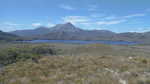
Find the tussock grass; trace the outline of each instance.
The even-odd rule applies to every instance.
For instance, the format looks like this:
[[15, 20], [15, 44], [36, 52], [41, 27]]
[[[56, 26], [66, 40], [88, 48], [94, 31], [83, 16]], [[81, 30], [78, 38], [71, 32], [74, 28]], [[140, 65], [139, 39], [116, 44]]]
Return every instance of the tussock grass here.
[[[140, 56], [139, 52], [143, 52], [139, 50], [135, 52], [132, 46], [112, 46], [95, 44], [87, 45], [72, 45], [52, 44], [45, 45], [48, 46], [52, 46], [57, 49], [60, 50], [58, 55], [50, 56], [44, 56], [44, 55], [36, 62], [30, 59], [23, 61], [19, 61], [15, 63], [5, 66], [3, 70], [0, 73], [0, 84], [149, 84], [150, 74], [150, 58], [146, 55], [149, 53], [145, 53]], [[118, 51], [122, 49], [125, 51]], [[33, 45], [36, 46], [38, 45]], [[41, 45], [40, 48], [42, 47]]]

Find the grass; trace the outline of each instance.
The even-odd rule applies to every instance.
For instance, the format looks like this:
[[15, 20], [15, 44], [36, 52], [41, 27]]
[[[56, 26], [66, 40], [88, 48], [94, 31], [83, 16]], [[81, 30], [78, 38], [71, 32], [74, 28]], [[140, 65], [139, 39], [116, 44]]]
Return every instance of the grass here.
[[[146, 49], [143, 53], [143, 51], [145, 46], [120, 46], [102, 45], [98, 44], [84, 45], [59, 44], [32, 44], [32, 46], [36, 47], [36, 48], [40, 46], [40, 49], [43, 49], [44, 45], [46, 47], [50, 47], [55, 50], [58, 54], [51, 56], [50, 55], [46, 56], [42, 53], [41, 55], [42, 57], [38, 59], [37, 58], [38, 62], [34, 62], [32, 59], [28, 59], [23, 61], [18, 61], [12, 64], [10, 64], [4, 67], [0, 73], [0, 84], [149, 84], [150, 82], [150, 59], [148, 56], [149, 54]], [[30, 46], [31, 46], [31, 44], [24, 44], [25, 47]], [[147, 46], [149, 45], [145, 45], [147, 50]], [[13, 47], [18, 45], [15, 44]], [[24, 45], [20, 45], [22, 49], [22, 46]]]

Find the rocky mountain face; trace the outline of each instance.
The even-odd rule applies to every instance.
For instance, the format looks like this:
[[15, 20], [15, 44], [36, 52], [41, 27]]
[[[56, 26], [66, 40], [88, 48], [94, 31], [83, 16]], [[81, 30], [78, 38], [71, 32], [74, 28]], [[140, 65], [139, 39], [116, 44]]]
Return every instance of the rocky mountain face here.
[[133, 32], [131, 33], [132, 32], [120, 33], [115, 33], [111, 31], [105, 30], [84, 30], [76, 27], [72, 24], [71, 23], [68, 23], [64, 24], [59, 24], [55, 26], [50, 28], [44, 27], [39, 27], [35, 29], [31, 30], [21, 30], [10, 32], [13, 34], [15, 34], [20, 36], [29, 37], [35, 39], [44, 39], [61, 40], [119, 40], [132, 41], [136, 41], [150, 43], [150, 32], [140, 33]]
[[81, 29], [76, 27], [72, 24], [71, 23], [68, 23], [64, 24], [59, 24], [49, 29], [53, 32], [57, 31], [62, 32], [79, 32], [83, 30]]

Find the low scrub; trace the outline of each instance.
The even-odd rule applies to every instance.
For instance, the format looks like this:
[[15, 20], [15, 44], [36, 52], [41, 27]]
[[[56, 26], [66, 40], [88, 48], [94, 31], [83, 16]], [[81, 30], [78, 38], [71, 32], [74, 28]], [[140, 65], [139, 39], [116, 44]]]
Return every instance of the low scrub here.
[[42, 46], [44, 45], [40, 45], [36, 46], [18, 46], [5, 49], [2, 49], [0, 52], [0, 64], [2, 65], [6, 65], [14, 63], [18, 61], [24, 61], [28, 59], [37, 59], [41, 57], [42, 56], [50, 55], [54, 55], [56, 54], [56, 50], [53, 48], [49, 46], [46, 45]]

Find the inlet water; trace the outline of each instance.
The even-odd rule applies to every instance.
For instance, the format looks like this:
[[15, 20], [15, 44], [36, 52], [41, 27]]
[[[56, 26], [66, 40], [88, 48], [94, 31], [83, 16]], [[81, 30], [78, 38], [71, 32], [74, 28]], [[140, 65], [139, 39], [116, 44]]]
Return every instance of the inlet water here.
[[28, 41], [21, 41], [19, 42], [32, 43], [60, 43], [73, 44], [104, 44], [117, 45], [131, 45], [140, 44], [138, 42], [134, 42], [124, 41], [114, 41], [102, 40], [92, 41], [88, 41], [74, 40], [32, 40]]

